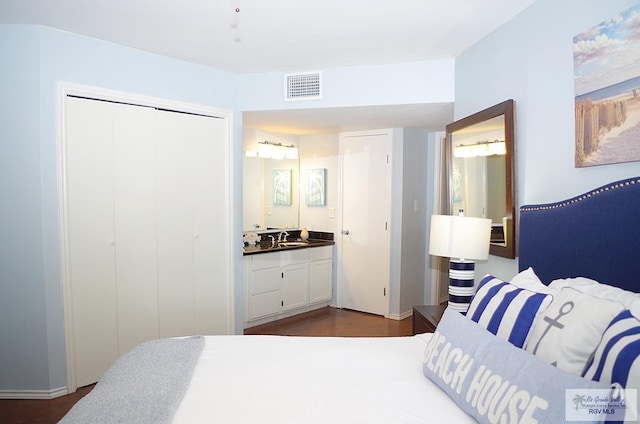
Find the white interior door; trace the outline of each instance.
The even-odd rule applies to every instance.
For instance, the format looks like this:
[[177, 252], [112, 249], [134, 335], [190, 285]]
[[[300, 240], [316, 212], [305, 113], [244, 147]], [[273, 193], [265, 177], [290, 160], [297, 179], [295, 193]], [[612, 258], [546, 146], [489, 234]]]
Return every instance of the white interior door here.
[[340, 135], [340, 155], [342, 159], [342, 231], [340, 242], [339, 302], [341, 307], [380, 315], [388, 315], [388, 305], [387, 296], [389, 277], [389, 234], [388, 230], [390, 210], [390, 168], [389, 161], [391, 134], [386, 132], [344, 134]]

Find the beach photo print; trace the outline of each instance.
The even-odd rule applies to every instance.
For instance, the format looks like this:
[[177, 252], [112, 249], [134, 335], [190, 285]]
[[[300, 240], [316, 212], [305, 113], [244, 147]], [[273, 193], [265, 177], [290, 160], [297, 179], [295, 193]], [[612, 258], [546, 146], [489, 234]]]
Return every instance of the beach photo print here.
[[573, 41], [575, 113], [576, 138], [575, 143], [575, 167], [584, 167], [625, 162], [640, 161], [640, 4], [620, 13], [584, 32], [575, 36]]

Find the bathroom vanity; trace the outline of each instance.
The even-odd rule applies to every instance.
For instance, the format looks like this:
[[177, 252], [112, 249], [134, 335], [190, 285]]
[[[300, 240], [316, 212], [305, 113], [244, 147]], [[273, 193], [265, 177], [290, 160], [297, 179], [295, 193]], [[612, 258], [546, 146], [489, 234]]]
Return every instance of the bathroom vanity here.
[[310, 239], [305, 242], [293, 239], [279, 242], [263, 235], [263, 241], [254, 246], [245, 246], [244, 251], [245, 299], [245, 308], [244, 327], [246, 328], [316, 309], [327, 306], [332, 299], [333, 252], [334, 244], [333, 239]]

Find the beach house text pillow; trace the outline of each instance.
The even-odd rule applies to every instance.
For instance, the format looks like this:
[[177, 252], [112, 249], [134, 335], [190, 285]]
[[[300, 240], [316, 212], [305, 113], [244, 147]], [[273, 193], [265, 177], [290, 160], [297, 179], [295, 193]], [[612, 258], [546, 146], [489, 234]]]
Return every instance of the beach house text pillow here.
[[423, 374], [446, 392], [463, 410], [481, 423], [516, 422], [565, 423], [565, 389], [608, 389], [608, 385], [590, 380], [559, 370], [523, 350], [492, 334], [468, 318], [448, 308], [423, 353]]

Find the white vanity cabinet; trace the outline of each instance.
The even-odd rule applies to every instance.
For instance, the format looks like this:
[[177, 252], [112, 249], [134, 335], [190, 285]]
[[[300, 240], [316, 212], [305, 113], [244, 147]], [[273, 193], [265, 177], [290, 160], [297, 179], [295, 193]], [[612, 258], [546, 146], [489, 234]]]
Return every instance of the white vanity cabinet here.
[[285, 311], [306, 306], [308, 303], [308, 288], [309, 268], [308, 261], [304, 262], [287, 265], [282, 268], [282, 310]]
[[309, 301], [311, 304], [319, 302], [331, 300], [332, 296], [332, 246], [325, 246], [311, 249], [309, 287]]
[[256, 269], [251, 273], [250, 286], [250, 307], [249, 309], [250, 319], [254, 319], [275, 314], [281, 312], [282, 308], [281, 271], [279, 267], [274, 268]]
[[247, 327], [308, 311], [328, 304], [332, 296], [332, 245], [311, 248], [295, 249], [249, 255], [244, 257], [246, 290], [245, 317]]

